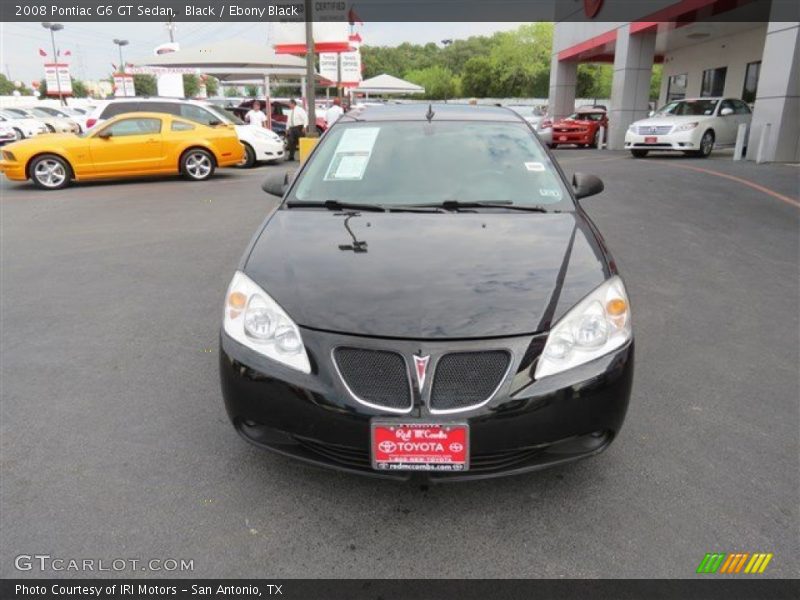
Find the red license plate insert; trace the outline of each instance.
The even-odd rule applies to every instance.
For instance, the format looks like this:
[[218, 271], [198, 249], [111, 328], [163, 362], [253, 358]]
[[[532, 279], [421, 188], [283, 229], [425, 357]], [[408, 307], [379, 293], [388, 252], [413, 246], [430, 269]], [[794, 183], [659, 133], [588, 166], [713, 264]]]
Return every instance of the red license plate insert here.
[[648, 144], [653, 144], [657, 143], [658, 140], [657, 137], [645, 137], [644, 142]]
[[373, 421], [371, 427], [371, 451], [373, 468], [377, 470], [394, 471], [447, 471], [454, 472], [467, 470], [469, 463], [469, 429], [467, 423], [418, 423], [379, 421]]

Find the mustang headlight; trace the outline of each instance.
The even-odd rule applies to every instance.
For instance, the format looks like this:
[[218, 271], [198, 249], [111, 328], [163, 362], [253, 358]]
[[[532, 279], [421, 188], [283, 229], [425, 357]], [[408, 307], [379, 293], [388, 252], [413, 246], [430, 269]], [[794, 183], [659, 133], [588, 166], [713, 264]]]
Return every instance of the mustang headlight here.
[[535, 371], [535, 380], [564, 371], [598, 358], [625, 344], [632, 336], [630, 306], [623, 282], [618, 276], [614, 276], [599, 286], [565, 314], [551, 330]]
[[288, 315], [269, 295], [242, 272], [236, 271], [226, 294], [224, 313], [224, 331], [236, 341], [267, 357], [304, 373], [311, 373], [310, 364], [298, 327]]
[[687, 122], [689, 123], [684, 123], [676, 126], [674, 129], [675, 132], [687, 131], [691, 130], [695, 128], [699, 125], [699, 122]]

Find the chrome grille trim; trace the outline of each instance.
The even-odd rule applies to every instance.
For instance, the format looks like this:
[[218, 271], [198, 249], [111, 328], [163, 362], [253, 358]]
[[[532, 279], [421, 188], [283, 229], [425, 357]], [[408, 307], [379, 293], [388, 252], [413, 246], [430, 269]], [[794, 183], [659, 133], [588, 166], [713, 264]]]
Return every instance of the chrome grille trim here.
[[[351, 389], [341, 371], [337, 362], [335, 355], [337, 349], [342, 348], [354, 348], [351, 346], [336, 346], [331, 349], [330, 358], [339, 379], [344, 387], [352, 398], [363, 405], [377, 410], [389, 412], [397, 414], [406, 414], [412, 411], [414, 406], [414, 391], [411, 379], [409, 366], [405, 356], [401, 353], [390, 350], [372, 349], [374, 351], [383, 352], [390, 352], [399, 355], [402, 359], [404, 363], [406, 380], [409, 387], [409, 398], [410, 402], [408, 408], [399, 408], [389, 407], [373, 403], [360, 397]], [[371, 349], [359, 348], [355, 348], [369, 351]]]

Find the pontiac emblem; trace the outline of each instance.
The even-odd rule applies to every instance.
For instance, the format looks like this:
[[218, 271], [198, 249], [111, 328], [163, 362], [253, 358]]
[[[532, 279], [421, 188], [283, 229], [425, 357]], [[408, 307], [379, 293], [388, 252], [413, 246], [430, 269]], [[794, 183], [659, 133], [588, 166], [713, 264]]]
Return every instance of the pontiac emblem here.
[[416, 376], [418, 384], [418, 389], [422, 390], [425, 382], [427, 369], [429, 362], [430, 356], [421, 356], [413, 355]]

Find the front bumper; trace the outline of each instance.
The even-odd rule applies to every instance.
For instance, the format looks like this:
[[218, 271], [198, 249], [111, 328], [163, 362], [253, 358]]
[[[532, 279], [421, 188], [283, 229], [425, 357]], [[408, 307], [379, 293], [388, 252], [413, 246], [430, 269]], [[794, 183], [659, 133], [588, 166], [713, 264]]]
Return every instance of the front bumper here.
[[700, 142], [698, 134], [698, 128], [681, 132], [675, 132], [664, 135], [640, 135], [627, 131], [625, 138], [625, 150], [631, 150], [676, 151], [697, 151], [700, 147]]
[[593, 135], [591, 130], [581, 131], [576, 130], [558, 131], [554, 129], [552, 132], [552, 145], [559, 145], [584, 144], [591, 144], [593, 141]]
[[2, 173], [10, 180], [21, 181], [25, 181], [27, 178], [25, 171], [24, 165], [18, 162], [2, 159], [0, 162], [0, 173]]
[[[255, 445], [320, 466], [384, 478], [406, 480], [421, 473], [372, 470], [370, 447], [370, 419], [399, 419], [404, 422], [468, 422], [470, 430], [470, 469], [462, 472], [431, 472], [423, 474], [431, 481], [469, 480], [526, 472], [586, 457], [603, 451], [617, 435], [625, 417], [632, 385], [634, 354], [632, 342], [610, 354], [569, 371], [536, 381], [530, 379], [537, 360], [531, 358], [530, 348], [541, 348], [542, 337], [528, 336], [495, 340], [443, 342], [367, 339], [301, 329], [313, 372], [307, 375], [275, 363], [221, 334], [220, 357], [221, 385], [227, 413], [238, 433]], [[514, 356], [509, 371], [495, 396], [484, 406], [454, 414], [431, 414], [424, 402], [416, 398], [413, 410], [402, 416], [361, 404], [350, 395], [329, 359], [331, 349], [341, 345], [391, 349], [408, 356], [415, 352], [434, 354], [504, 347]]]

